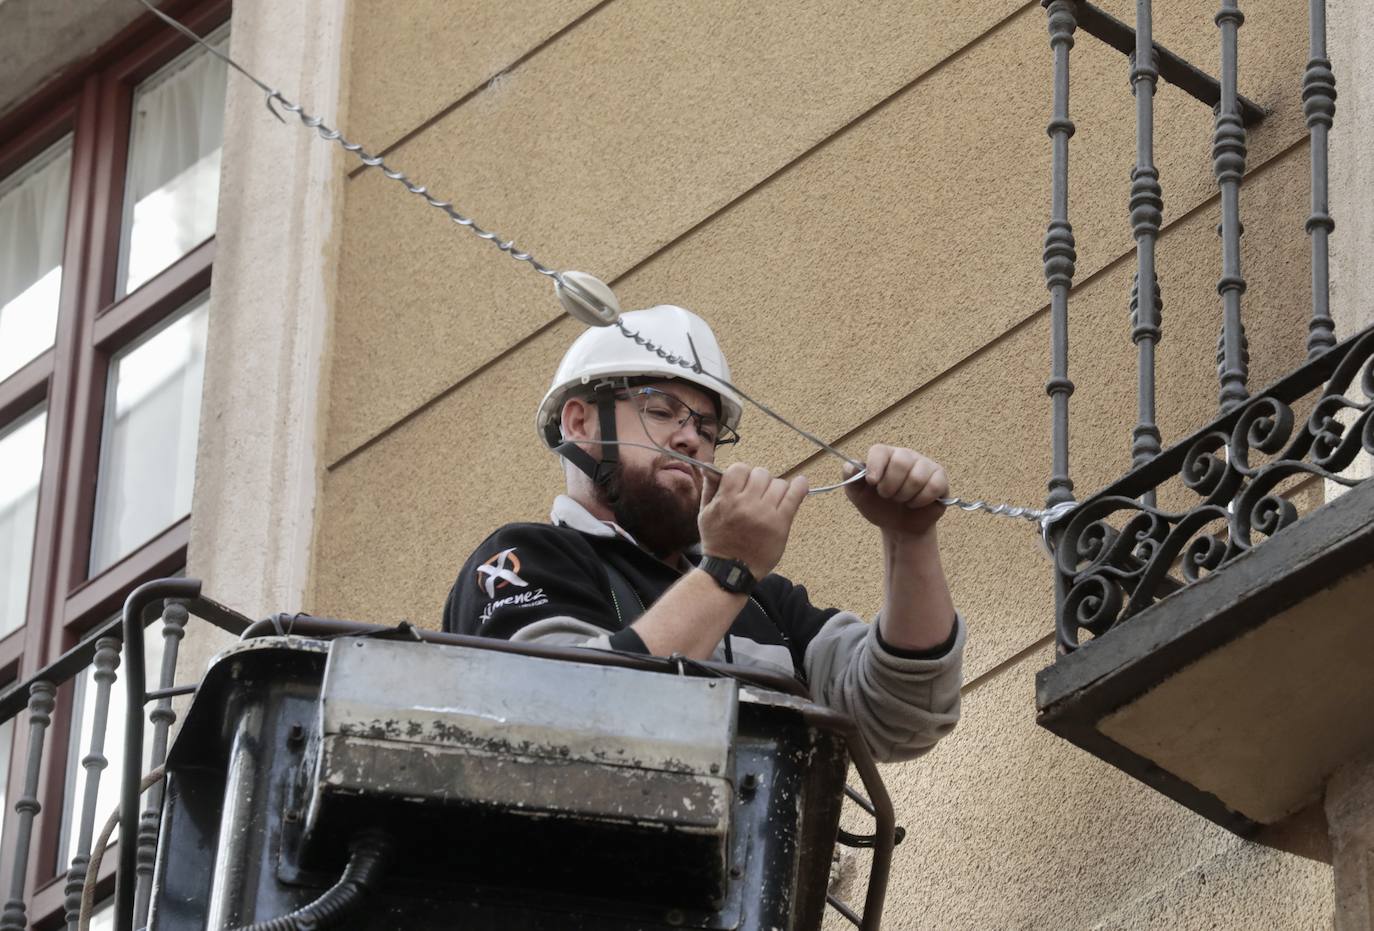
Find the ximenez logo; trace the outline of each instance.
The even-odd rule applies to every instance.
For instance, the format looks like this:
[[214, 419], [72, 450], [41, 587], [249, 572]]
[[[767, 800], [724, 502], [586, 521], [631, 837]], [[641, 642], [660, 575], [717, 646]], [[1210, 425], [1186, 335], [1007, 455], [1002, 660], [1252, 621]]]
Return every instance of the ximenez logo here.
[[477, 585], [486, 593], [488, 598], [495, 598], [497, 591], [513, 585], [523, 589], [529, 584], [518, 575], [522, 563], [515, 554], [515, 548], [509, 548], [498, 553], [477, 567]]
[[547, 604], [549, 599], [545, 596], [544, 589], [540, 588], [529, 591], [522, 592], [489, 602], [482, 610], [479, 620], [481, 625], [485, 625], [490, 619], [496, 610], [505, 607], [534, 607]]

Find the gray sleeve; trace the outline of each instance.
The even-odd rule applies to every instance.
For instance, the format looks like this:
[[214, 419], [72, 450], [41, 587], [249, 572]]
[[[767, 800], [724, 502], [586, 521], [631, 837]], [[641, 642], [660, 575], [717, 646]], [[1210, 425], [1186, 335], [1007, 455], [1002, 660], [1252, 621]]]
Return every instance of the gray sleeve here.
[[611, 649], [610, 636], [605, 629], [569, 616], [555, 616], [529, 624], [515, 631], [509, 638], [511, 642], [530, 642], [556, 646], [571, 646], [601, 649]]
[[806, 674], [814, 701], [852, 717], [875, 758], [882, 762], [909, 760], [925, 753], [954, 728], [960, 717], [960, 690], [962, 682], [962, 654], [968, 629], [962, 616], [956, 615], [957, 634], [951, 651], [937, 659], [900, 658], [884, 649], [877, 639], [877, 619], [870, 625], [853, 613], [840, 612], [829, 619], [808, 646], [804, 658]]

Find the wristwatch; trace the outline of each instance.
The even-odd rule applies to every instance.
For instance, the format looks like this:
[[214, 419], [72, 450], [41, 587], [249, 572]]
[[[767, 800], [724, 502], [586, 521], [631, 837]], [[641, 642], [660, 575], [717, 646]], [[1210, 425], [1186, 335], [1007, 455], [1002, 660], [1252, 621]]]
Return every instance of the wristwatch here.
[[750, 594], [757, 582], [746, 564], [742, 561], [706, 555], [700, 561], [697, 567], [707, 573], [727, 592], [739, 594]]

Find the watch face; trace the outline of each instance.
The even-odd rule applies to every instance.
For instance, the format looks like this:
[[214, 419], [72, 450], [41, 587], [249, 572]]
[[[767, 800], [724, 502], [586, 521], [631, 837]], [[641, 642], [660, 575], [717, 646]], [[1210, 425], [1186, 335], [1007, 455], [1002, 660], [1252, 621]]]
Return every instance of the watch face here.
[[755, 583], [754, 579], [747, 566], [740, 561], [708, 556], [702, 560], [701, 567], [711, 575], [722, 588], [733, 593], [748, 593]]

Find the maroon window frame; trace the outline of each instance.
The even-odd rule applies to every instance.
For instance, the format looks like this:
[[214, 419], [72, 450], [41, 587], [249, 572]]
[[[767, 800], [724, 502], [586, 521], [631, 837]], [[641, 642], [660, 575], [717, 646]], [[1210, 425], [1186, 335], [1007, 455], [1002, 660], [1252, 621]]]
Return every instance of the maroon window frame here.
[[[133, 93], [136, 86], [192, 44], [147, 13], [77, 67], [60, 76], [0, 120], [0, 178], [6, 177], [68, 133], [72, 133], [72, 165], [55, 344], [0, 383], [0, 430], [42, 403], [47, 417], [25, 623], [0, 641], [0, 687], [29, 678], [78, 642], [89, 630], [118, 611], [127, 593], [139, 583], [172, 573], [185, 564], [190, 519], [185, 517], [93, 577], [88, 570], [108, 371], [111, 357], [209, 287], [215, 251], [213, 236], [122, 299], [115, 299]], [[38, 927], [61, 924], [66, 864], [58, 861], [75, 687], [69, 682], [58, 691], [58, 710], [44, 742], [44, 776], [26, 886], [29, 922]], [[202, 36], [229, 20], [230, 0], [191, 0], [163, 6]], [[15, 727], [8, 782], [13, 798], [23, 785], [26, 731]], [[116, 856], [106, 856], [101, 881], [109, 885]], [[108, 769], [103, 778], [119, 778]]]

